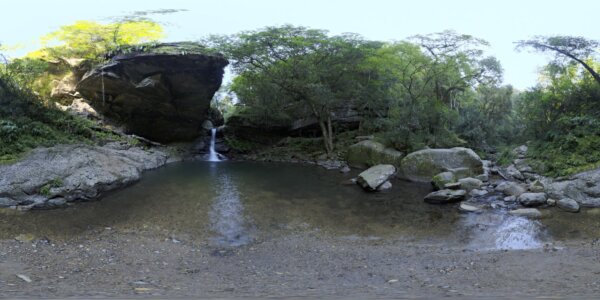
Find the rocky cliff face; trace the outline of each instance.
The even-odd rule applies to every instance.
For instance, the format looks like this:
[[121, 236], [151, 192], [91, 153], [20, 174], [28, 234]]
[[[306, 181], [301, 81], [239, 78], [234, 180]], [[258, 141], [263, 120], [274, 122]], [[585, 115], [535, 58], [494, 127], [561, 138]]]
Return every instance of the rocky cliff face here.
[[197, 45], [188, 43], [162, 44], [149, 52], [122, 54], [113, 57], [110, 62], [86, 73], [77, 86], [77, 91], [86, 98], [99, 113], [123, 126], [127, 132], [139, 135], [160, 142], [189, 141], [200, 135], [202, 122], [206, 119], [212, 97], [220, 86], [227, 60], [217, 55], [202, 54], [203, 48]]

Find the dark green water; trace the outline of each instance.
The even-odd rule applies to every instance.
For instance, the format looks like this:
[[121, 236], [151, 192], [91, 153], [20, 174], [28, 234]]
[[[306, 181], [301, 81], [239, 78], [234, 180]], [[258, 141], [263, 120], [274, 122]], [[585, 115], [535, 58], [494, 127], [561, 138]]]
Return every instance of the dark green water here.
[[[145, 234], [161, 238], [175, 237], [196, 242], [230, 246], [237, 246], [294, 232], [306, 232], [352, 239], [385, 239], [390, 237], [422, 242], [471, 243], [495, 243], [495, 232], [508, 226], [510, 233], [503, 233], [503, 239], [541, 239], [532, 245], [539, 246], [542, 242], [555, 239], [592, 238], [600, 236], [600, 215], [595, 211], [588, 211], [575, 215], [565, 213], [552, 209], [553, 217], [540, 222], [521, 219], [515, 220], [502, 216], [485, 217], [460, 213], [454, 205], [442, 206], [424, 204], [422, 199], [430, 190], [430, 186], [396, 181], [390, 193], [366, 193], [357, 186], [342, 183], [357, 174], [345, 174], [316, 167], [287, 164], [240, 162], [188, 162], [174, 164], [145, 174], [141, 181], [132, 186], [108, 195], [100, 201], [77, 204], [65, 209], [46, 211], [17, 212], [5, 210], [0, 216], [0, 238], [10, 238], [26, 233], [55, 240], [72, 238], [108, 228], [126, 233]], [[528, 232], [515, 236], [513, 232], [529, 226]], [[487, 221], [489, 226], [479, 226]]]

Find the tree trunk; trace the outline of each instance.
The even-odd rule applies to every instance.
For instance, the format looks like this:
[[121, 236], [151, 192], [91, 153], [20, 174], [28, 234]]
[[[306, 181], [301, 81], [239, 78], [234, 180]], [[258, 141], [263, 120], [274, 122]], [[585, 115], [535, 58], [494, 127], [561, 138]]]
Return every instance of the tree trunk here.
[[331, 143], [330, 142], [330, 137], [328, 127], [331, 127], [326, 124], [326, 122], [320, 119], [319, 122], [320, 127], [322, 132], [323, 139], [326, 151], [327, 156], [330, 157], [332, 153], [333, 149], [333, 147]]

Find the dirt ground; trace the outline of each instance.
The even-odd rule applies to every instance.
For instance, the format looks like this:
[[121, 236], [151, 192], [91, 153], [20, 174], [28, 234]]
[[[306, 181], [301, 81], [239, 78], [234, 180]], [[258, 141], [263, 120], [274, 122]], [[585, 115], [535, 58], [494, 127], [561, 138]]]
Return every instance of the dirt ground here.
[[28, 242], [27, 238], [0, 240], [0, 297], [172, 297], [192, 296], [199, 297], [287, 297], [320, 296], [401, 297], [430, 296], [538, 296], [555, 297], [600, 296], [600, 248], [598, 240], [585, 240], [551, 244], [537, 250], [475, 251], [457, 246], [447, 247], [445, 243], [436, 243], [395, 238], [377, 239], [361, 237], [337, 237], [315, 230], [308, 230], [291, 234], [261, 238], [248, 245], [236, 248], [216, 248], [210, 244], [134, 231], [121, 232], [112, 228], [92, 229], [81, 235], [62, 241], [53, 241], [38, 237]]

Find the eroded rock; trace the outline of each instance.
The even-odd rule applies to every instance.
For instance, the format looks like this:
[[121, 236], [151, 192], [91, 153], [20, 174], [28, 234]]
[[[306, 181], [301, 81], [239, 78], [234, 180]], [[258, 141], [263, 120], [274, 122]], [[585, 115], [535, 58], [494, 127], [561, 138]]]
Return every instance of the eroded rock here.
[[457, 178], [463, 178], [469, 176], [476, 176], [483, 173], [483, 165], [481, 160], [477, 154], [472, 150], [467, 148], [458, 147], [449, 149], [425, 149], [408, 154], [402, 161], [398, 175], [403, 178], [413, 181], [420, 182], [430, 182], [435, 175], [447, 171], [453, 172]]

